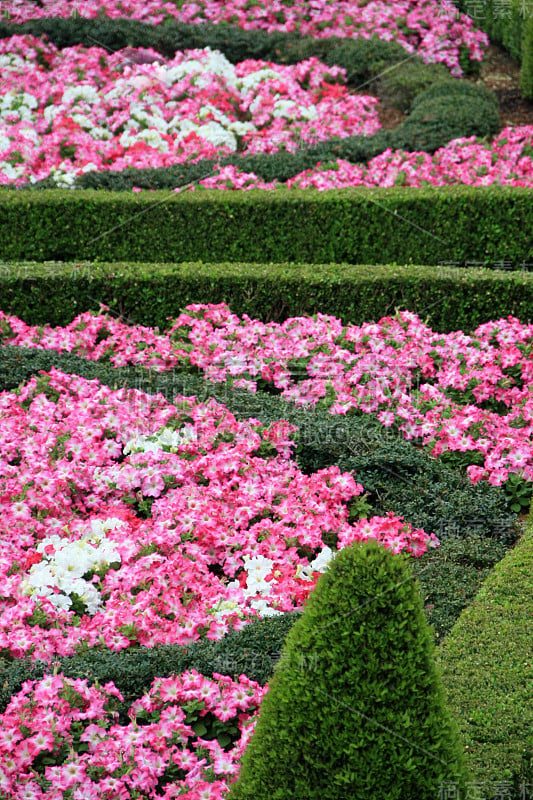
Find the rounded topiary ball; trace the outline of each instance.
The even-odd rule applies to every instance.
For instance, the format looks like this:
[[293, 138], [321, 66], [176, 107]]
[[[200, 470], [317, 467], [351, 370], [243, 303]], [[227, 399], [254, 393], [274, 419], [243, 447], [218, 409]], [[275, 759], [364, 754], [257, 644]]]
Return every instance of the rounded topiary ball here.
[[259, 720], [242, 761], [240, 777], [230, 790], [228, 800], [419, 800], [437, 800], [441, 787], [463, 789], [466, 779], [460, 742], [446, 705], [443, 687], [435, 662], [433, 637], [423, 611], [422, 600], [406, 556], [393, 554], [373, 541], [347, 547], [336, 555], [312, 593], [303, 614], [290, 631], [261, 708]]

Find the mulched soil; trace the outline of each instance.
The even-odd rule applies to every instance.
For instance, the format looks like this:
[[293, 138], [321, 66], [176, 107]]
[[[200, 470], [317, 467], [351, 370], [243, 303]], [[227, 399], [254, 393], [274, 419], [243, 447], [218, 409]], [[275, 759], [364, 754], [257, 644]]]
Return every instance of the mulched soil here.
[[492, 44], [488, 49], [481, 66], [479, 79], [473, 81], [480, 83], [495, 92], [500, 105], [500, 115], [503, 126], [510, 125], [516, 126], [533, 125], [533, 100], [527, 100], [521, 97], [519, 85], [519, 79], [520, 67], [505, 50]]

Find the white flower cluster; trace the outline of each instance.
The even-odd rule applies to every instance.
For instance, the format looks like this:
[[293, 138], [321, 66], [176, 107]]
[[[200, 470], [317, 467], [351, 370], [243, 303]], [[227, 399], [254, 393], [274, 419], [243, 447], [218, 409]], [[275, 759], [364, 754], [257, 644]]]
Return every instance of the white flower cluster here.
[[[279, 615], [283, 613], [268, 604], [266, 597], [271, 591], [271, 582], [266, 580], [266, 576], [272, 572], [274, 563], [271, 559], [261, 556], [254, 557], [244, 556], [244, 568], [247, 573], [246, 587], [242, 589], [246, 598], [252, 597], [256, 598], [250, 602], [250, 606], [258, 611], [261, 617]], [[333, 552], [327, 545], [310, 564], [304, 568], [298, 567], [296, 576], [310, 581], [314, 572], [323, 573], [333, 557]], [[214, 609], [216, 618], [222, 618], [228, 614], [235, 613], [239, 607], [236, 602], [228, 601], [220, 601]], [[240, 588], [239, 581], [234, 581], [228, 584], [229, 589]]]
[[122, 524], [120, 519], [110, 518], [106, 520], [91, 520], [89, 534], [78, 540], [67, 540], [55, 534], [43, 539], [36, 550], [42, 554], [42, 560], [31, 567], [22, 589], [34, 598], [46, 598], [56, 607], [68, 610], [72, 605], [71, 595], [75, 594], [81, 599], [90, 615], [94, 614], [101, 605], [101, 597], [95, 586], [82, 576], [104, 566], [121, 562], [121, 558], [113, 543], [105, 537], [107, 532]]
[[313, 572], [318, 572], [323, 573], [335, 554], [333, 552], [329, 547], [325, 546], [314, 560], [307, 566], [298, 571], [296, 576], [306, 580], [311, 580]]
[[177, 453], [178, 447], [193, 443], [197, 441], [197, 433], [195, 427], [190, 424], [186, 424], [179, 430], [164, 427], [157, 433], [149, 436], [141, 435], [130, 440], [125, 444], [123, 452], [127, 454], [135, 452], [152, 452], [156, 453], [161, 451]]

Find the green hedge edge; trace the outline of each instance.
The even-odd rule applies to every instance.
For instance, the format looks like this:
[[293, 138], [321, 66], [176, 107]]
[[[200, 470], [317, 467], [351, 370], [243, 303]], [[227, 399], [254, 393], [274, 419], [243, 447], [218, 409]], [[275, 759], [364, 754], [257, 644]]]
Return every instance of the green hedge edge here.
[[197, 261], [208, 263], [244, 262], [265, 264], [295, 262], [311, 264], [462, 264], [470, 262], [492, 266], [530, 267], [533, 257], [533, 193], [528, 189], [496, 186], [483, 188], [457, 186], [437, 188], [346, 189], [324, 192], [314, 190], [227, 192], [214, 190], [179, 194], [161, 192], [133, 194], [91, 191], [86, 192], [50, 190], [37, 193], [0, 190], [0, 247], [5, 261], [79, 261], [159, 263]]
[[521, 791], [523, 798], [533, 783], [533, 665], [531, 645], [533, 602], [533, 513], [530, 513], [526, 531], [514, 549], [496, 566], [483, 585], [470, 607], [466, 608], [438, 652], [450, 704], [459, 723], [466, 746], [471, 770], [477, 781], [492, 788], [494, 797], [502, 797], [507, 784]]
[[265, 321], [281, 322], [290, 317], [312, 315], [318, 312], [333, 315], [347, 323], [361, 324], [394, 314], [397, 309], [406, 309], [417, 314], [435, 329], [444, 332], [459, 330], [470, 331], [484, 323], [510, 314], [526, 322], [533, 317], [533, 257], [525, 270], [514, 270], [451, 266], [315, 264], [279, 263], [264, 264], [242, 263], [187, 263], [171, 264], [63, 262], [41, 263], [0, 263], [0, 309], [34, 325], [65, 326], [80, 312], [99, 309], [101, 303], [133, 323], [166, 329], [169, 317], [176, 317], [181, 309], [192, 303], [227, 303], [234, 313]]

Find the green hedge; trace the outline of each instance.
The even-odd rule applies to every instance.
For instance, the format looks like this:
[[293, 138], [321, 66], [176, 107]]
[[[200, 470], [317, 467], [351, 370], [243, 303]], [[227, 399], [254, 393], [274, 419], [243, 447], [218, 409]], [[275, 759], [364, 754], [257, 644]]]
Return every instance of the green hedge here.
[[409, 562], [374, 542], [369, 541], [348, 546], [335, 556], [309, 598], [302, 616], [291, 629], [261, 705], [258, 721], [243, 757], [237, 782], [230, 789], [228, 800], [377, 800], [435, 800], [444, 782], [453, 780], [462, 792], [467, 780], [464, 754], [457, 727], [448, 708], [441, 676], [435, 661], [435, 647]]
[[326, 192], [315, 191], [237, 192], [203, 191], [178, 195], [162, 192], [134, 194], [50, 190], [40, 193], [0, 191], [0, 246], [4, 260], [70, 261], [209, 262], [305, 263], [392, 264], [400, 263], [431, 264], [472, 261], [493, 266], [505, 262], [518, 268], [522, 262], [533, 262], [533, 194], [527, 189], [503, 187], [454, 187], [441, 188], [349, 189]]
[[393, 314], [396, 308], [405, 308], [417, 314], [435, 329], [444, 332], [461, 329], [468, 332], [486, 321], [511, 314], [525, 321], [533, 316], [533, 276], [530, 272], [451, 267], [268, 264], [123, 264], [59, 263], [47, 264], [0, 264], [0, 309], [33, 324], [67, 325], [79, 312], [98, 309], [98, 303], [103, 303], [132, 322], [165, 329], [169, 317], [177, 316], [180, 309], [191, 303], [228, 303], [233, 312], [265, 321], [282, 321], [288, 317], [313, 315], [319, 311], [358, 324]]
[[[487, 787], [492, 786], [494, 795], [485, 793], [483, 797], [508, 797], [502, 792], [508, 783], [515, 788], [517, 798], [520, 785], [533, 785], [533, 664], [531, 644], [533, 605], [533, 515], [530, 514], [527, 530], [520, 542], [495, 568], [484, 584], [471, 606], [465, 610], [441, 648], [439, 654], [450, 704], [459, 723], [468, 752], [470, 768], [477, 781]], [[498, 782], [504, 782], [500, 787], [500, 794], [495, 794]], [[521, 798], [529, 796], [522, 792]]]

